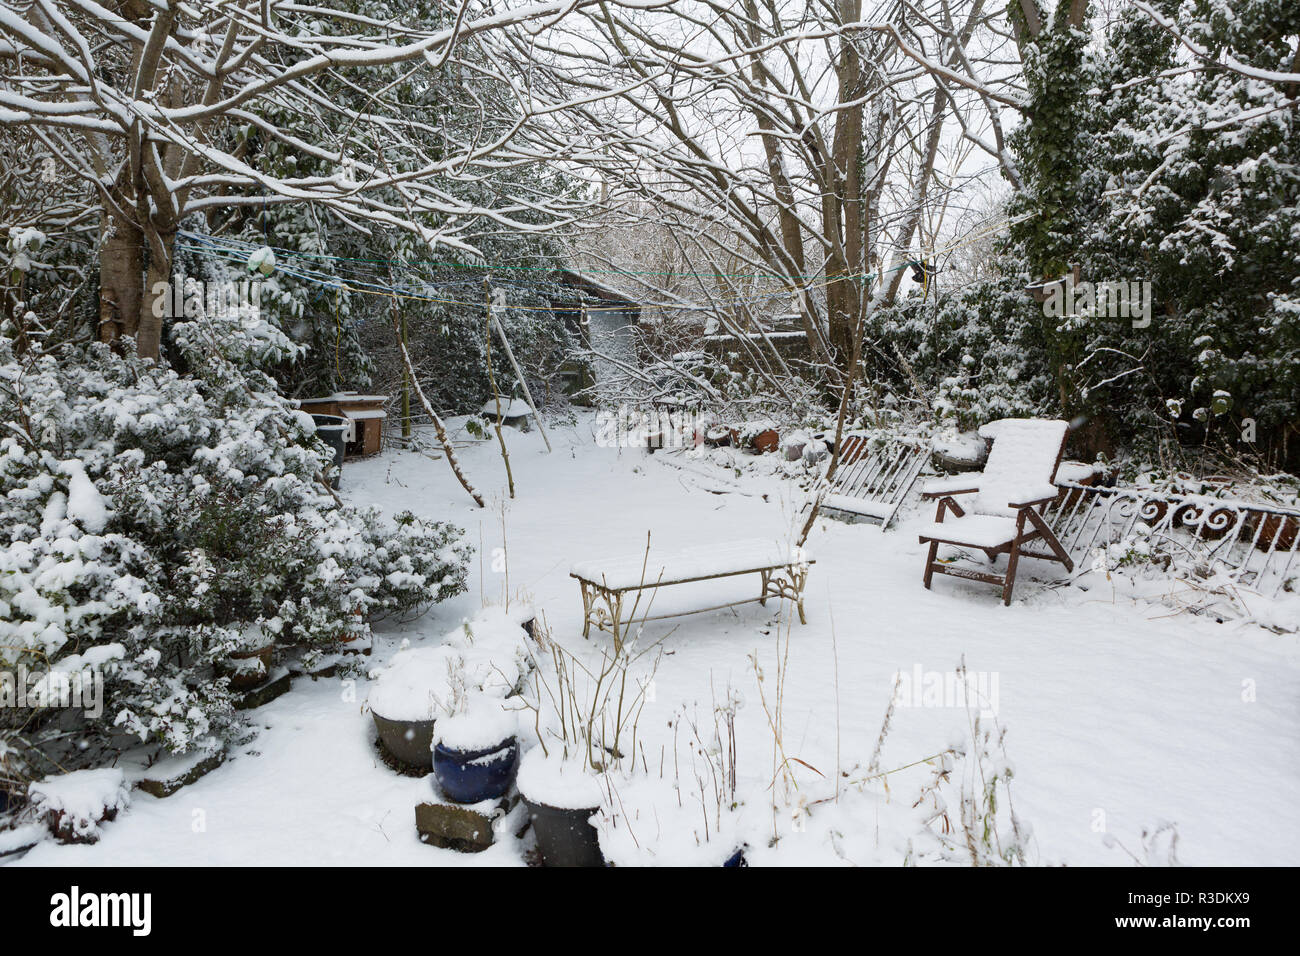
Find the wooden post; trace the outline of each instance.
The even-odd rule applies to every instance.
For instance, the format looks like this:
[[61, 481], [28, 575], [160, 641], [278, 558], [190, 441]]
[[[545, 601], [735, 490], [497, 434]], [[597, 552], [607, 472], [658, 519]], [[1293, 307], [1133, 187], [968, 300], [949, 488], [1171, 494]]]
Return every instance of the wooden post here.
[[[402, 435], [403, 439], [409, 439], [412, 433], [410, 399], [410, 374], [403, 364], [403, 376], [401, 402], [402, 424]], [[400, 336], [404, 348], [408, 346], [406, 315], [402, 312], [400, 320]]]
[[[388, 267], [390, 302], [394, 318], [398, 325], [398, 334], [401, 348], [405, 353], [409, 348], [405, 313], [398, 307], [393, 271], [390, 263]], [[410, 439], [412, 434], [410, 403], [411, 377], [407, 365], [403, 362], [401, 400], [402, 434], [403, 439]]]

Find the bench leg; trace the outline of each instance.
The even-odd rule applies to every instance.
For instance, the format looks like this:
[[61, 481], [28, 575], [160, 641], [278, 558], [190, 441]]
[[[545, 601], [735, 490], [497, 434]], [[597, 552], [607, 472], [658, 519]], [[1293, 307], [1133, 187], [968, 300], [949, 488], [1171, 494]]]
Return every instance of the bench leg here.
[[770, 571], [765, 570], [760, 572], [761, 578], [761, 593], [759, 601], [760, 606], [765, 606], [767, 598], [769, 595]]
[[802, 569], [798, 568], [793, 568], [792, 573], [795, 601], [801, 625], [806, 625], [807, 622], [804, 610], [803, 598], [803, 594], [807, 576], [807, 569], [805, 565]]
[[580, 582], [580, 588], [583, 602], [584, 614], [584, 629], [583, 633], [584, 639], [588, 639], [592, 620], [592, 596], [589, 586], [584, 582]]
[[798, 612], [801, 624], [807, 624], [803, 604], [803, 593], [807, 572], [794, 566], [790, 566], [774, 572], [770, 570], [761, 572], [763, 579], [763, 596], [759, 603], [765, 605], [767, 597], [787, 598], [794, 603]]
[[930, 589], [939, 545], [937, 541], [931, 541], [929, 546], [924, 575], [924, 588]]

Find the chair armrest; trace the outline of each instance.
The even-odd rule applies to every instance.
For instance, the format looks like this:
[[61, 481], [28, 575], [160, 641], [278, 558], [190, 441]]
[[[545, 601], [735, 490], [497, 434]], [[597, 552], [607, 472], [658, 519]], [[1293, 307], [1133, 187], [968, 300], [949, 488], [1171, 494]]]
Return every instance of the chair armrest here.
[[921, 492], [922, 499], [931, 499], [953, 495], [968, 494], [978, 492], [980, 482], [984, 475], [979, 472], [970, 473], [939, 478], [926, 483]]
[[1018, 500], [1007, 503], [1009, 508], [1021, 509], [1039, 506], [1055, 500], [1060, 490], [1054, 485], [1042, 485], [1034, 488], [1023, 489], [1023, 493], [1018, 495]]
[[1025, 502], [1017, 502], [1009, 503], [1007, 506], [1013, 509], [1020, 510], [1027, 508], [1033, 508], [1054, 501], [1057, 496], [1053, 495], [1048, 497]]

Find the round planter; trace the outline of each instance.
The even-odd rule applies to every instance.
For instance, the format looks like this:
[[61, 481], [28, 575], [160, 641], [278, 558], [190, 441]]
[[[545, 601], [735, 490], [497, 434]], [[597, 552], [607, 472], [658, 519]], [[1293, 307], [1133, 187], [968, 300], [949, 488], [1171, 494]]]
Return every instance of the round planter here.
[[372, 717], [378, 732], [381, 744], [390, 756], [402, 764], [415, 769], [430, 770], [432, 766], [432, 739], [435, 721], [431, 719], [425, 720], [391, 720], [372, 711]]
[[333, 452], [333, 465], [328, 469], [331, 486], [337, 490], [340, 486], [342, 469], [345, 453], [347, 424], [347, 419], [341, 416], [313, 414], [312, 418], [316, 427], [316, 434]]
[[931, 455], [932, 464], [940, 471], [947, 474], [961, 473], [980, 470], [983, 466], [987, 458], [987, 453], [976, 457], [970, 457], [958, 456], [945, 450], [934, 450]]
[[743, 846], [735, 851], [722, 865], [723, 868], [747, 868], [749, 865], [745, 856], [745, 849]]
[[531, 801], [525, 796], [524, 801], [529, 813], [543, 865], [549, 867], [601, 867], [605, 862], [599, 844], [597, 831], [588, 821], [599, 808], [575, 809], [562, 809]]
[[706, 430], [704, 434], [704, 442], [707, 447], [723, 447], [731, 445], [735, 442], [736, 430], [722, 426], [714, 426]]
[[778, 451], [779, 445], [779, 433], [774, 429], [766, 429], [752, 436], [749, 440], [749, 447], [755, 452], [760, 454]]
[[238, 667], [227, 664], [224, 670], [229, 679], [231, 689], [241, 691], [252, 689], [263, 683], [269, 675], [274, 647], [273, 643], [261, 648], [231, 652], [228, 656], [229, 661], [238, 661], [258, 659], [262, 666], [261, 672], [248, 672]]
[[496, 799], [505, 796], [513, 783], [519, 760], [519, 748], [516, 738], [512, 737], [494, 747], [476, 751], [466, 751], [451, 749], [438, 742], [433, 745], [433, 769], [443, 794], [453, 802], [469, 804]]

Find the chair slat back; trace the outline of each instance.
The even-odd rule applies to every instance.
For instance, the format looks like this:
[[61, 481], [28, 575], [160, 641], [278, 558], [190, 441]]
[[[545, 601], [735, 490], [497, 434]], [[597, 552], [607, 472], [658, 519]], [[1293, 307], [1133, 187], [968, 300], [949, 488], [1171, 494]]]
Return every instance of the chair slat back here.
[[1010, 502], [1024, 498], [1024, 490], [1053, 484], [1069, 427], [1066, 421], [1012, 418], [990, 422], [980, 429], [980, 435], [993, 441], [973, 507], [978, 514], [1015, 516], [1016, 511], [1006, 506]]

